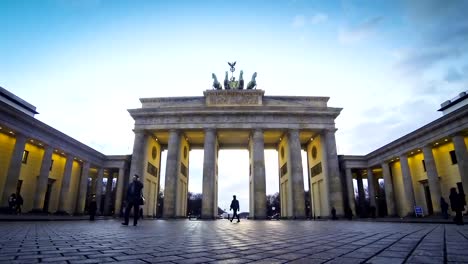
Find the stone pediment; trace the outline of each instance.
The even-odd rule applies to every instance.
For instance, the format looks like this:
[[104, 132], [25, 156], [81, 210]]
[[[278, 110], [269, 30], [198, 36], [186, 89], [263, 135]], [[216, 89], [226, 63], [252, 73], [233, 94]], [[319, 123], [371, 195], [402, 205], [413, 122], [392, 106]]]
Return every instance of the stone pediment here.
[[264, 92], [263, 90], [208, 90], [204, 92], [206, 106], [253, 106], [257, 105], [260, 106], [262, 105]]

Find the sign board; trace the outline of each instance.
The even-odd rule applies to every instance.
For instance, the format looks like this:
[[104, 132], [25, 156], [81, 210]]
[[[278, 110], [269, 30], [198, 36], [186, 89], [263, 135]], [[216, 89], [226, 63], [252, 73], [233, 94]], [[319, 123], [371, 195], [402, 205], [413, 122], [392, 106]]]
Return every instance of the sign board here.
[[416, 217], [420, 216], [423, 217], [424, 215], [423, 216], [423, 211], [422, 207], [418, 206], [414, 206], [414, 212]]

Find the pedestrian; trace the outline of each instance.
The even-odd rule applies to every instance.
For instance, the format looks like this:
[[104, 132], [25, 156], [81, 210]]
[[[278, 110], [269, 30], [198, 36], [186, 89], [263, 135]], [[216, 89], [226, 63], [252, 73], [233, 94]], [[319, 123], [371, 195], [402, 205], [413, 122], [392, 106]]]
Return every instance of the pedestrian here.
[[348, 206], [346, 206], [345, 209], [345, 216], [348, 220], [352, 220], [353, 214], [351, 208]]
[[332, 219], [333, 220], [337, 220], [338, 219], [336, 215], [336, 210], [333, 206], [331, 211]]
[[121, 225], [128, 225], [129, 221], [129, 217], [131, 208], [133, 207], [134, 209], [133, 217], [134, 217], [133, 225], [136, 226], [137, 224], [139, 213], [139, 207], [143, 202], [142, 193], [143, 185], [140, 181], [139, 179], [139, 175], [135, 174], [133, 177], [133, 181], [130, 184], [127, 190], [127, 197], [126, 195], [127, 205], [125, 211], [125, 217], [124, 221]]
[[90, 221], [94, 221], [97, 209], [97, 204], [96, 200], [95, 195], [93, 195], [89, 204], [88, 208], [90, 219]]
[[441, 212], [444, 219], [448, 219], [449, 215], [448, 217], [448, 213], [449, 205], [448, 204], [442, 196], [440, 199]]
[[13, 214], [16, 212], [16, 194], [14, 193], [12, 193], [9, 198], [8, 201], [9, 207], [9, 211], [12, 215]]
[[463, 204], [461, 198], [461, 196], [457, 193], [456, 188], [451, 188], [450, 191], [450, 196], [449, 196], [452, 212], [453, 210], [456, 214], [454, 221], [457, 225], [463, 225], [462, 211], [464, 210]]
[[17, 195], [16, 202], [16, 212], [17, 214], [21, 214], [22, 212], [22, 206], [24, 201], [23, 200], [22, 196], [18, 193]]
[[[238, 221], [237, 220], [238, 224], [240, 222], [240, 218], [238, 214], [237, 213], [238, 210], [240, 209], [238, 200], [236, 200], [236, 195], [233, 195], [233, 199], [231, 203], [230, 210], [233, 210], [233, 215], [231, 220], [230, 218], [231, 223], [233, 221], [234, 217], [238, 216], [237, 217]], [[227, 218], [229, 219], [229, 217]]]

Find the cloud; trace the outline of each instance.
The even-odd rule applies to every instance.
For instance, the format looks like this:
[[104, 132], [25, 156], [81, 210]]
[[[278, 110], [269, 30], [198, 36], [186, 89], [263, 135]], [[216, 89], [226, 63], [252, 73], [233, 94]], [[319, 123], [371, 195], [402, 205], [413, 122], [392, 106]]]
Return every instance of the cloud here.
[[324, 22], [328, 20], [328, 15], [321, 13], [317, 13], [309, 17], [304, 16], [306, 15], [297, 15], [293, 18], [292, 27], [295, 28], [302, 28], [306, 26], [308, 24], [312, 25], [316, 25]]
[[293, 20], [292, 24], [293, 28], [301, 28], [305, 26], [306, 22], [306, 17], [303, 15], [296, 15]]
[[316, 25], [324, 22], [328, 20], [328, 16], [326, 14], [320, 13], [316, 13], [318, 14], [313, 15], [310, 20], [310, 22], [312, 25]]
[[[406, 12], [410, 27], [414, 33], [414, 38], [419, 40], [413, 44], [409, 51], [395, 66], [406, 74], [421, 74], [430, 69], [449, 60], [458, 59], [468, 54], [468, 16], [465, 14], [468, 9], [468, 1], [458, 0], [446, 1], [429, 0], [425, 1], [409, 1], [405, 2]], [[452, 63], [445, 67], [454, 67]], [[457, 77], [452, 72], [450, 77]]]
[[342, 28], [339, 32], [338, 39], [340, 43], [345, 44], [352, 44], [360, 42], [374, 33], [377, 26], [383, 20], [383, 16], [377, 16], [369, 19], [363, 22], [356, 26], [349, 28]]
[[445, 80], [448, 82], [454, 82], [459, 81], [463, 79], [463, 75], [456, 69], [454, 68], [450, 68], [447, 72], [445, 76]]

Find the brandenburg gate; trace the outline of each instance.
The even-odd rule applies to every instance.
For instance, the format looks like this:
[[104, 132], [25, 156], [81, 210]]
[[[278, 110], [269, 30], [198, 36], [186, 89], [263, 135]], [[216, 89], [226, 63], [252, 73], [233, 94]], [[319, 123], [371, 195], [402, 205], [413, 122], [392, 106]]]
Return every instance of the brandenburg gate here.
[[134, 133], [135, 137], [130, 173], [130, 177], [136, 174], [140, 175], [144, 184], [145, 193], [150, 197], [148, 208], [156, 210], [162, 149], [167, 149], [165, 180], [163, 218], [172, 218], [185, 217], [187, 213], [187, 199], [189, 176], [189, 151], [195, 148], [204, 149], [202, 199], [202, 219], [215, 219], [218, 214], [218, 153], [221, 148], [249, 149], [250, 171], [249, 180], [250, 196], [249, 207], [250, 217], [254, 219], [266, 219], [266, 185], [264, 149], [277, 149], [279, 164], [278, 171], [281, 206], [281, 217], [299, 219], [306, 217], [304, 194], [304, 182], [301, 149], [307, 152], [310, 193], [314, 214], [326, 217], [330, 215], [331, 209], [335, 208], [337, 215], [343, 215], [343, 199], [335, 138], [335, 120], [342, 108], [327, 107], [328, 97], [281, 96], [265, 96], [263, 90], [256, 89], [256, 72], [244, 90], [242, 71], [238, 82], [233, 76], [229, 81], [227, 71], [223, 89], [213, 73], [213, 90], [206, 90], [201, 97], [141, 98], [142, 108], [128, 110], [135, 121]]

